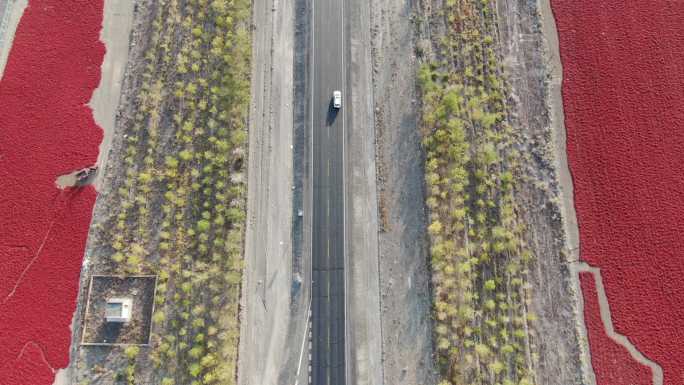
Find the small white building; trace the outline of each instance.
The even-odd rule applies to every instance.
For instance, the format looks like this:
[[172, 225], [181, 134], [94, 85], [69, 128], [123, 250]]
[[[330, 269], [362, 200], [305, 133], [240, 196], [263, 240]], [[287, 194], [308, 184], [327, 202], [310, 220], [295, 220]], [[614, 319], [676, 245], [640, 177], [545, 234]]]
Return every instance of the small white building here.
[[111, 298], [107, 300], [105, 314], [106, 322], [115, 323], [125, 323], [131, 321], [132, 307], [132, 299], [128, 298]]

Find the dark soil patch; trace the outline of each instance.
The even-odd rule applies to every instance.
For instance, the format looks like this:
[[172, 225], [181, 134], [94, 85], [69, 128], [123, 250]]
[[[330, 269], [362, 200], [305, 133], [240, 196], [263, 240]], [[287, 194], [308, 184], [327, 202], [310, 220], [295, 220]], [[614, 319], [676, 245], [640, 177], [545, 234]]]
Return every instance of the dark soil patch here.
[[[121, 277], [109, 276], [93, 276], [91, 280], [85, 324], [83, 329], [82, 344], [86, 345], [95, 344], [149, 344], [151, 320], [154, 307], [154, 300], [156, 277], [152, 276]], [[132, 298], [133, 307], [130, 323], [116, 323], [106, 322], [105, 315], [105, 309], [108, 298]]]

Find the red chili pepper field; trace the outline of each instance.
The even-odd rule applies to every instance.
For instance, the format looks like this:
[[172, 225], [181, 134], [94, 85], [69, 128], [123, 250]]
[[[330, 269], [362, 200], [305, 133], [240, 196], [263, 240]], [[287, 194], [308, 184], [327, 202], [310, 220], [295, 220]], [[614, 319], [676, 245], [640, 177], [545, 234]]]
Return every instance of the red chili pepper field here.
[[584, 300], [584, 315], [588, 338], [594, 359], [592, 363], [597, 384], [626, 385], [652, 385], [652, 374], [650, 368], [633, 359], [628, 351], [609, 337], [602, 323], [597, 290], [593, 274], [585, 272], [579, 274]]
[[[663, 367], [665, 385], [684, 385], [684, 2], [663, 0], [639, 1], [578, 0], [552, 0], [559, 33], [561, 57], [564, 69], [563, 97], [566, 119], [568, 155], [575, 188], [575, 201], [580, 229], [581, 258], [592, 266], [600, 268], [616, 332], [625, 336], [648, 358]], [[623, 370], [611, 364], [612, 352], [592, 341], [593, 364], [596, 371]], [[607, 379], [598, 385], [615, 385]], [[587, 314], [588, 322], [598, 315]], [[583, 280], [585, 290], [592, 285]]]
[[55, 186], [55, 177], [96, 163], [102, 131], [94, 122], [91, 110], [87, 105], [100, 80], [100, 68], [105, 50], [99, 38], [103, 14], [103, 0], [30, 0], [18, 27], [3, 78], [0, 82], [0, 180], [2, 184], [0, 195], [0, 347], [0, 385], [52, 385], [54, 370], [67, 366], [71, 332], [69, 328], [75, 310], [81, 264], [96, 193], [92, 187], [61, 190]]

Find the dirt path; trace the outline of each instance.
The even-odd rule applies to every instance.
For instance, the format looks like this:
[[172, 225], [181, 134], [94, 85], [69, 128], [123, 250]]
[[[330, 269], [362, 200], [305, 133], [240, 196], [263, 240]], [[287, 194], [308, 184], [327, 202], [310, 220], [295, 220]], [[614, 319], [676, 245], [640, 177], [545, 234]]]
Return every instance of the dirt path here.
[[0, 3], [0, 78], [3, 73], [9, 54], [17, 27], [23, 13], [28, 4], [28, 0], [1, 0]]
[[[303, 290], [293, 294], [292, 254], [293, 118], [292, 101], [293, 91], [294, 4], [290, 1], [271, 0], [254, 2], [253, 21], [252, 101], [249, 126], [248, 217], [245, 252], [245, 269], [243, 281], [240, 348], [239, 353], [238, 376], [240, 385], [268, 385], [280, 383], [294, 383], [294, 374], [306, 323], [305, 310], [308, 293]], [[295, 365], [290, 365], [294, 357]]]
[[[604, 330], [608, 336], [619, 345], [625, 348], [633, 359], [637, 362], [650, 368], [653, 374], [653, 385], [663, 385], [664, 381], [663, 372], [662, 368], [655, 362], [646, 357], [631, 343], [627, 337], [618, 333], [614, 330], [609, 303], [606, 294], [601, 275], [600, 269], [592, 267], [585, 263], [581, 262], [572, 265], [571, 269], [577, 281], [577, 286], [580, 287], [579, 278], [580, 273], [587, 272], [593, 275], [597, 293], [600, 311], [600, 315]], [[583, 301], [580, 296], [580, 301], [579, 308], [580, 314], [584, 314]]]
[[572, 178], [569, 169], [566, 148], [566, 133], [564, 125], [564, 113], [561, 93], [562, 79], [562, 70], [558, 42], [558, 36], [554, 19], [549, 0], [540, 0], [539, 4], [543, 33], [546, 44], [546, 68], [550, 78], [548, 85], [548, 97], [551, 125], [555, 134], [555, 153], [557, 176], [560, 184], [560, 188], [567, 246], [571, 253], [570, 258], [574, 260], [579, 260], [579, 232], [574, 204]]
[[546, 45], [545, 50], [546, 68], [549, 75], [549, 80], [547, 84], [547, 99], [551, 128], [554, 133], [556, 169], [561, 201], [560, 206], [562, 213], [565, 236], [565, 247], [568, 251], [572, 278], [572, 288], [578, 304], [578, 308], [576, 312], [577, 330], [580, 341], [579, 347], [582, 364], [583, 377], [590, 385], [596, 383], [596, 381], [591, 363], [587, 333], [583, 315], [583, 302], [579, 280], [579, 273], [576, 269], [580, 251], [579, 238], [579, 231], [574, 203], [573, 186], [572, 178], [568, 163], [566, 147], [566, 132], [564, 122], [564, 115], [561, 91], [563, 75], [559, 49], [558, 35], [554, 17], [549, 0], [539, 0], [539, 6], [542, 30]]
[[106, 166], [115, 126], [115, 114], [118, 107], [126, 64], [128, 60], [129, 42], [133, 19], [133, 2], [129, 0], [105, 0], [103, 26], [100, 38], [106, 46], [106, 52], [102, 66], [102, 75], [98, 87], [94, 92], [89, 104], [93, 111], [93, 115], [96, 122], [103, 130], [103, 139], [100, 145], [97, 164], [100, 170], [94, 181], [95, 187], [99, 190], [102, 185], [103, 177]]

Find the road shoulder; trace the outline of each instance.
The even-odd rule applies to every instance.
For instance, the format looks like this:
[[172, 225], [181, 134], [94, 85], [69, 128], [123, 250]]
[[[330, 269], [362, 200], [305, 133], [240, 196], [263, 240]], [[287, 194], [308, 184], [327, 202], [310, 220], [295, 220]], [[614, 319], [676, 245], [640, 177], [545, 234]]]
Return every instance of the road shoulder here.
[[245, 243], [245, 265], [241, 303], [241, 334], [239, 350], [238, 383], [242, 385], [268, 385], [282, 383], [284, 377], [289, 382], [291, 369], [289, 363], [299, 356], [299, 343], [290, 331], [292, 322], [304, 328], [307, 320], [292, 310], [293, 301], [301, 298], [292, 292], [292, 254], [293, 116], [293, 99], [294, 6], [292, 2], [277, 0], [254, 2], [253, 14], [252, 95], [249, 124], [248, 203], [248, 220]]
[[373, 116], [373, 102], [370, 24], [370, 2], [359, 0], [350, 0], [346, 8], [347, 38], [345, 50], [349, 53], [347, 86], [351, 109], [351, 114], [346, 130], [346, 189], [347, 241], [347, 278], [348, 282], [347, 307], [347, 348], [350, 383], [361, 385], [381, 385], [383, 381], [382, 368], [380, 307], [378, 251], [378, 218], [375, 153], [375, 136]]
[[414, 7], [420, 3], [410, 0], [372, 0], [371, 5], [371, 19], [375, 128], [377, 159], [380, 285], [380, 301], [382, 333], [382, 353], [383, 383], [392, 385], [437, 384], [437, 374], [433, 358], [429, 256], [429, 246], [426, 236], [427, 220], [425, 202], [423, 163], [424, 154], [418, 129], [419, 105], [415, 81], [418, 63], [413, 50], [417, 42]]

